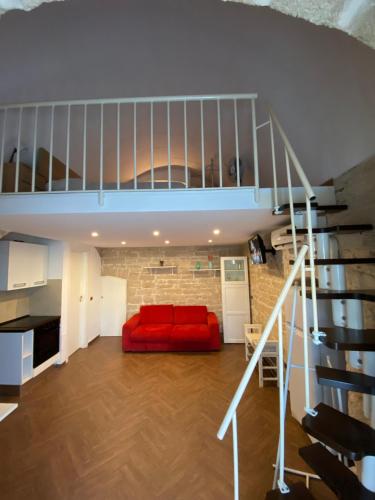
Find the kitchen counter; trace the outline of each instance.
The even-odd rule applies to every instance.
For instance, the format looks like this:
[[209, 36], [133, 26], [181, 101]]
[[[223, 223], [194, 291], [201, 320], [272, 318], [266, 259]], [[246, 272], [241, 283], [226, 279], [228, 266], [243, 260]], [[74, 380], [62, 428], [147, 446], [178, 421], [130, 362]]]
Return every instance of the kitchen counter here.
[[24, 332], [32, 330], [52, 321], [60, 319], [60, 316], [24, 316], [0, 324], [0, 333], [9, 332]]

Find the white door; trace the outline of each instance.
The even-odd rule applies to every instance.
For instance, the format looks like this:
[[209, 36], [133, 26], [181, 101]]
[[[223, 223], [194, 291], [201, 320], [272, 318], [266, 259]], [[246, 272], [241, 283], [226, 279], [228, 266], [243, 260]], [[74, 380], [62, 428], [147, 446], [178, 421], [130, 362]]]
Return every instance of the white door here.
[[121, 278], [110, 276], [101, 276], [101, 283], [101, 335], [104, 336], [120, 336], [122, 331], [122, 325], [126, 322], [127, 304], [127, 281]]
[[249, 289], [248, 276], [247, 257], [221, 257], [221, 275], [222, 297], [223, 319], [224, 342], [229, 343], [244, 343], [243, 325], [250, 322], [250, 312]]
[[70, 356], [80, 347], [80, 341], [82, 318], [83, 309], [82, 306], [82, 299], [83, 265], [83, 253], [71, 252], [70, 257], [69, 286], [68, 324], [67, 333], [67, 355]]

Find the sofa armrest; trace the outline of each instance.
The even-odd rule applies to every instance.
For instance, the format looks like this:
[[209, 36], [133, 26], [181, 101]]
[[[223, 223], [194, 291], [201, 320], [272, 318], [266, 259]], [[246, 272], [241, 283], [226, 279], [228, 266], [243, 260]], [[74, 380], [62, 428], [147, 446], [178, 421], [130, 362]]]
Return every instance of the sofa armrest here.
[[215, 332], [219, 330], [219, 323], [216, 314], [212, 312], [208, 312], [207, 317], [207, 321], [209, 328], [211, 332]]
[[218, 319], [215, 313], [211, 312], [208, 312], [207, 317], [207, 323], [210, 331], [211, 337], [211, 345], [214, 350], [220, 350], [221, 346], [221, 341], [219, 325]]
[[139, 313], [134, 315], [123, 325], [122, 332], [123, 336], [124, 335], [128, 334], [138, 326], [140, 322], [140, 315]]

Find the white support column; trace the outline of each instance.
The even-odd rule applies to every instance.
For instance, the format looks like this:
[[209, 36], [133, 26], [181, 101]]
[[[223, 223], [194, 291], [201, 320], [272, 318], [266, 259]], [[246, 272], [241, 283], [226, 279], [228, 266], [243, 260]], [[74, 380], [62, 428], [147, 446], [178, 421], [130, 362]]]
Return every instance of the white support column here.
[[[348, 328], [359, 329], [364, 329], [363, 314], [363, 306], [360, 300], [351, 299], [343, 301], [345, 305], [345, 311], [346, 319], [345, 324]], [[349, 361], [352, 367], [358, 369], [362, 368], [362, 354], [357, 351], [349, 351]], [[364, 411], [365, 415], [369, 418], [369, 404], [370, 396], [363, 394]]]
[[375, 456], [367, 456], [362, 460], [361, 469], [361, 482], [366, 488], [372, 492], [375, 492]]
[[[317, 233], [316, 236], [316, 249], [317, 253], [316, 257], [319, 259], [327, 259], [331, 257], [330, 247], [330, 238], [329, 234], [325, 233]], [[317, 266], [318, 272], [319, 287], [324, 289], [328, 289], [331, 287], [330, 278], [330, 266]], [[338, 255], [333, 255], [332, 257], [336, 257]]]

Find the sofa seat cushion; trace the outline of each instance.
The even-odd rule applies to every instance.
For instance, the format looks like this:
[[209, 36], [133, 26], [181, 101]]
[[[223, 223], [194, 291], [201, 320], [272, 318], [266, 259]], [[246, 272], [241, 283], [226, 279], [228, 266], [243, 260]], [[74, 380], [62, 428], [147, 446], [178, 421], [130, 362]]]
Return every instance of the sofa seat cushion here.
[[173, 326], [172, 324], [164, 324], [160, 323], [158, 324], [142, 324], [135, 328], [130, 334], [130, 339], [134, 342], [165, 342], [169, 341]]
[[174, 314], [173, 305], [144, 305], [140, 307], [140, 324], [170, 324], [174, 322]]
[[174, 322], [176, 325], [193, 324], [207, 324], [207, 314], [208, 314], [206, 306], [174, 306]]
[[211, 334], [208, 325], [204, 324], [185, 324], [183, 325], [174, 325], [170, 338], [171, 342], [206, 342], [210, 340]]

